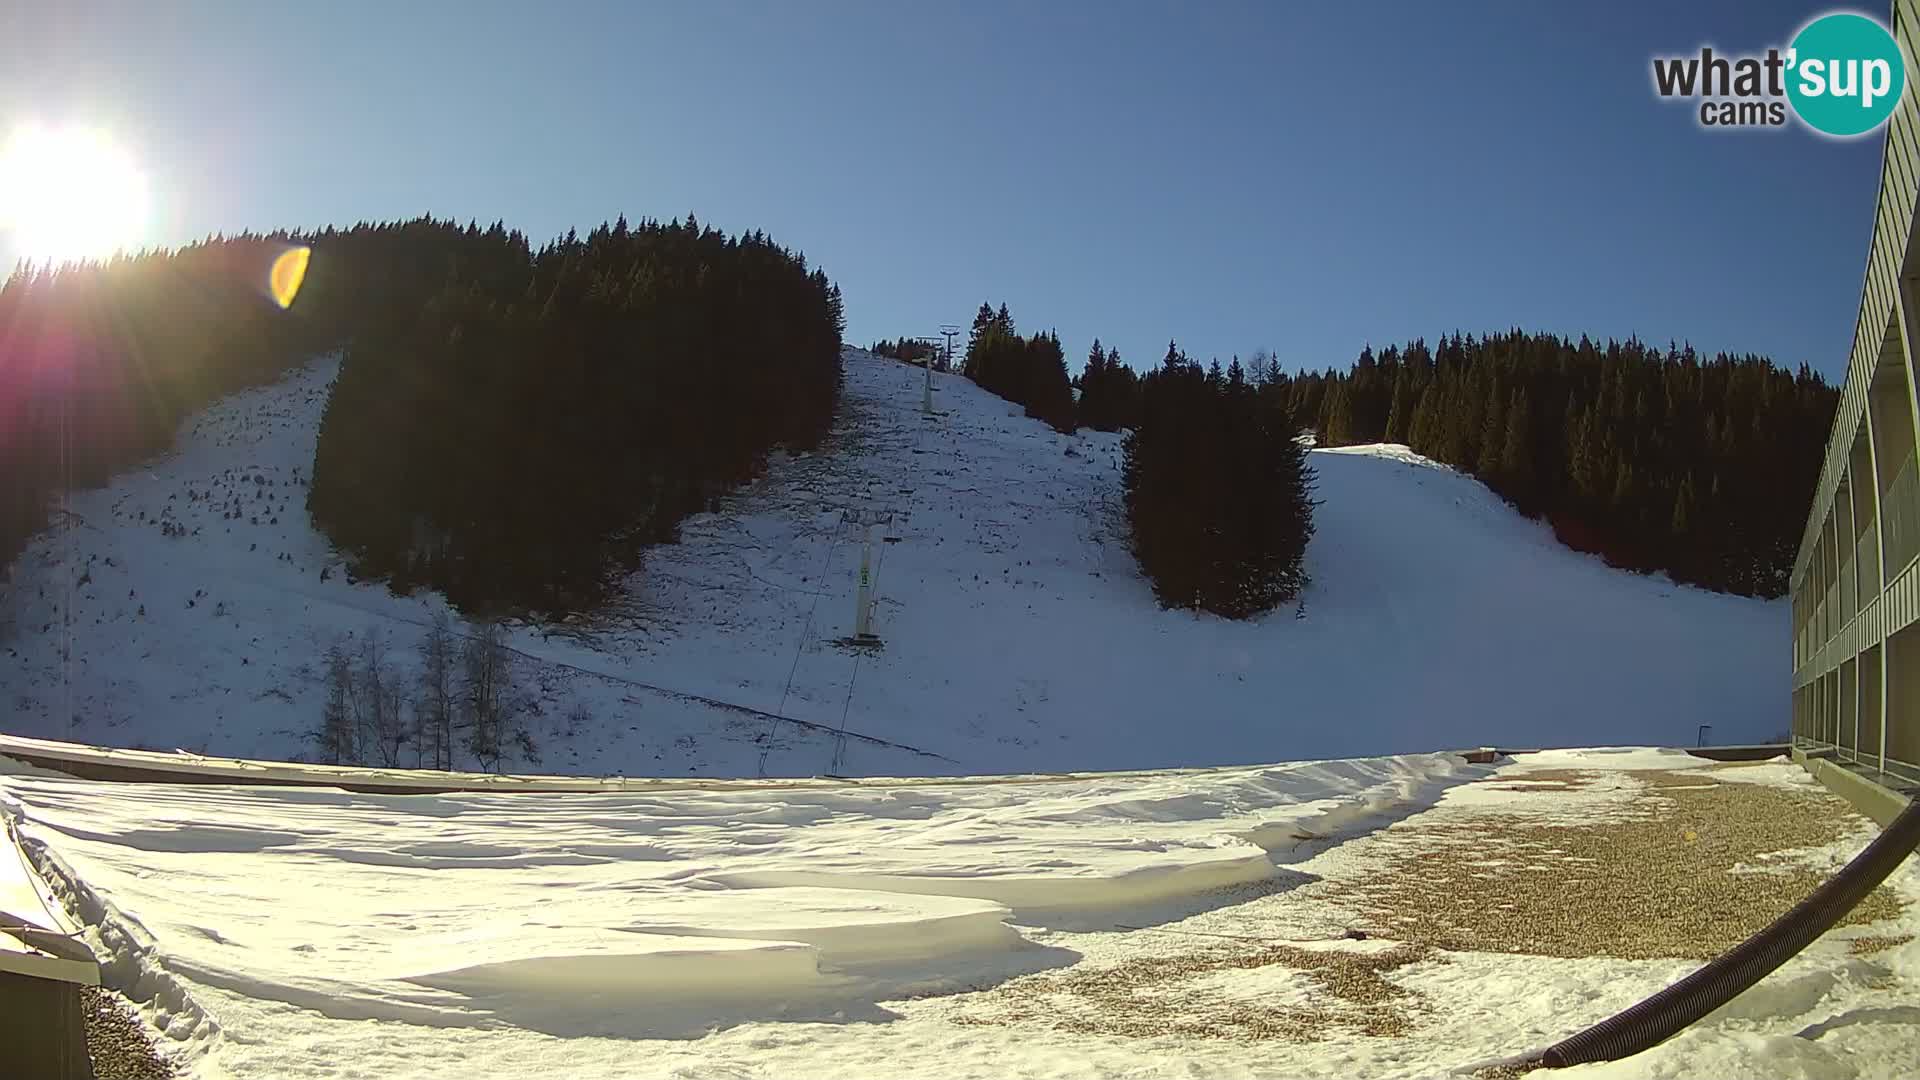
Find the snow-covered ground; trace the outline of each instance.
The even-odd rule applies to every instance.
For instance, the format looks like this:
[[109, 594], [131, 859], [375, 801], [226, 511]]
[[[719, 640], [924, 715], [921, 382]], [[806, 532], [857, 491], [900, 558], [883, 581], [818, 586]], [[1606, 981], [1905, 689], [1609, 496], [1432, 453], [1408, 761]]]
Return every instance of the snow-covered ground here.
[[[920, 370], [849, 349], [844, 407], [832, 442], [820, 453], [774, 459], [763, 479], [685, 525], [681, 543], [656, 549], [614, 610], [559, 626], [514, 628], [512, 642], [541, 712], [531, 725], [540, 760], [509, 760], [509, 768], [566, 773], [688, 776], [957, 774], [1206, 765], [1422, 751], [1465, 745], [1691, 744], [1706, 723], [1715, 742], [1765, 741], [1787, 728], [1786, 608], [1618, 572], [1559, 546], [1544, 526], [1520, 518], [1478, 483], [1393, 445], [1314, 452], [1320, 503], [1303, 604], [1245, 624], [1157, 609], [1125, 546], [1119, 503], [1119, 437], [1092, 432], [1062, 437], [958, 377], [937, 376], [939, 417], [919, 415]], [[268, 758], [299, 757], [321, 711], [321, 655], [341, 635], [381, 634], [402, 666], [441, 600], [353, 582], [303, 512], [315, 428], [335, 362], [322, 359], [279, 385], [237, 395], [191, 420], [172, 455], [71, 499], [69, 513], [16, 563], [0, 604], [0, 680], [10, 733], [106, 744]], [[851, 633], [860, 530], [846, 514], [891, 517], [872, 531], [879, 653], [853, 652], [833, 642]]]
[[[688, 782], [662, 793], [359, 795], [319, 788], [154, 786], [83, 781], [22, 770], [0, 777], [0, 816], [103, 962], [105, 984], [130, 998], [188, 1077], [1400, 1076], [1442, 1076], [1549, 1044], [1688, 972], [1695, 962], [1427, 951], [1385, 965], [1378, 994], [1354, 999], [1310, 971], [1314, 955], [1338, 953], [1342, 963], [1403, 954], [1387, 936], [1345, 941], [1353, 916], [1325, 898], [1293, 902], [1318, 887], [1362, 883], [1380, 872], [1366, 852], [1382, 827], [1438, 815], [1452, 826], [1622, 814], [1644, 784], [1625, 775], [1580, 792], [1533, 791], [1526, 778], [1541, 769], [1714, 769], [1673, 751], [1566, 752], [1484, 767], [1437, 755], [1017, 782]], [[1920, 1020], [1920, 943], [1910, 939], [1869, 957], [1849, 948], [1858, 928], [1832, 933], [1734, 1005], [1648, 1055], [1575, 1073], [1600, 1076], [1790, 1075], [1903, 1076]], [[1911, 863], [1893, 881], [1909, 906], [1896, 920], [1865, 929], [1883, 940], [1920, 929], [1920, 874]], [[1809, 789], [1799, 768], [1779, 763], [1699, 775]], [[1268, 1014], [1320, 1025], [1307, 1036], [1247, 1027]], [[1864, 822], [1829, 850], [1802, 854], [1843, 859], [1864, 842]], [[1203, 1013], [1223, 1026], [1208, 1035], [1173, 1031]]]

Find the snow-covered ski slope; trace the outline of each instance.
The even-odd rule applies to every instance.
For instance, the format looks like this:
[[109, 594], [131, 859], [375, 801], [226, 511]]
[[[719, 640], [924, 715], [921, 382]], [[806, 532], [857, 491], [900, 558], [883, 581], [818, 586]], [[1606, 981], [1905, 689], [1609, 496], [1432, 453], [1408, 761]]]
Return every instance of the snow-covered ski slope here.
[[[844, 405], [832, 439], [819, 453], [774, 457], [764, 478], [684, 525], [681, 543], [656, 549], [613, 610], [512, 633], [525, 680], [541, 707], [531, 726], [541, 760], [508, 762], [522, 771], [675, 775], [949, 774], [1206, 765], [1422, 751], [1464, 745], [1692, 744], [1705, 723], [1714, 742], [1765, 741], [1787, 728], [1786, 608], [1611, 570], [1556, 543], [1545, 526], [1520, 518], [1478, 483], [1393, 445], [1314, 452], [1320, 504], [1308, 564], [1314, 580], [1301, 605], [1246, 624], [1157, 609], [1124, 544], [1117, 435], [1059, 435], [957, 376], [936, 376], [938, 417], [920, 415], [921, 370], [848, 349]], [[321, 708], [320, 655], [339, 636], [382, 632], [402, 666], [440, 600], [351, 581], [302, 511], [316, 423], [336, 361], [322, 359], [279, 385], [235, 396], [189, 422], [174, 454], [71, 499], [70, 513], [15, 564], [4, 610], [13, 626], [0, 675], [14, 734], [274, 759], [300, 755]], [[848, 515], [889, 520], [872, 528], [878, 653], [849, 650], [861, 532]]]

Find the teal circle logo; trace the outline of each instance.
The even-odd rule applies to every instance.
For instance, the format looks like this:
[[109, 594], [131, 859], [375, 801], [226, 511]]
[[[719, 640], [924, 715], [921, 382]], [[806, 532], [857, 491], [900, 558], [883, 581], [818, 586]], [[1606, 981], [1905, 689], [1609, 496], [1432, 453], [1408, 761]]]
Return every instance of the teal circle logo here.
[[1906, 84], [1906, 64], [1900, 47], [1888, 31], [1870, 18], [1852, 13], [1834, 13], [1816, 19], [1803, 28], [1791, 43], [1788, 59], [1787, 95], [1797, 115], [1812, 128], [1831, 136], [1848, 137], [1872, 131], [1886, 121], [1900, 101]]

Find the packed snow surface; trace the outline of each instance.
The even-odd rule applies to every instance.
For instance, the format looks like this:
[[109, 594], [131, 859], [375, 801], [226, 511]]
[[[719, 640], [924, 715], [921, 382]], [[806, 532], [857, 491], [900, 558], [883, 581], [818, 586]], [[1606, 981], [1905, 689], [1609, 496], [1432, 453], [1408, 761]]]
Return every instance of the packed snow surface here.
[[[1402, 1035], [1330, 1027], [1317, 1038], [1182, 1037], [1166, 1034], [1153, 973], [1209, 956], [1225, 963], [1182, 989], [1198, 1007], [1230, 1017], [1239, 1004], [1340, 1008], [1299, 964], [1236, 966], [1231, 960], [1276, 944], [1370, 956], [1394, 950], [1391, 939], [1343, 940], [1347, 916], [1318, 904], [1274, 907], [1307, 882], [1364, 880], [1378, 866], [1360, 853], [1381, 826], [1461, 809], [1531, 815], [1548, 805], [1575, 822], [1602, 816], [1639, 785], [1624, 773], [1585, 792], [1531, 792], [1527, 777], [1540, 769], [1707, 769], [1711, 764], [1671, 751], [1569, 751], [1487, 767], [1433, 755], [1105, 776], [984, 780], [690, 781], [660, 792], [363, 795], [322, 788], [109, 784], [21, 770], [0, 777], [0, 809], [26, 857], [102, 959], [104, 983], [130, 999], [185, 1077], [839, 1077], [1446, 1076], [1551, 1043], [1688, 973], [1697, 963], [1448, 952], [1387, 971], [1386, 982], [1422, 1002]], [[1896, 924], [1869, 928], [1895, 946], [1866, 957], [1832, 934], [1719, 1014], [1648, 1054], [1571, 1075], [1902, 1077], [1920, 1029], [1918, 943], [1920, 877], [1910, 864], [1892, 882], [1911, 904]], [[1134, 964], [1140, 985], [1077, 983], [1078, 1002], [1106, 1001], [1097, 1031], [1075, 1031], [1039, 997], [1040, 1014], [1003, 1022], [997, 990], [1024, 975], [1074, 976]], [[1751, 783], [1809, 785], [1799, 768], [1782, 763], [1715, 772]], [[1820, 858], [1846, 859], [1864, 840], [1854, 835]]]
[[[686, 787], [658, 794], [364, 796], [317, 788], [157, 786], [87, 782], [29, 773], [0, 777], [0, 811], [19, 823], [22, 843], [68, 907], [93, 925], [113, 984], [151, 991], [158, 1026], [202, 1056], [206, 1075], [320, 1075], [350, 1065], [371, 1076], [460, 1074], [416, 1055], [409, 1040], [440, 1029], [475, 1029], [474, 1053], [506, 1053], [530, 1034], [684, 1038], [757, 1017], [877, 1017], [877, 1001], [1060, 964], [1069, 954], [1033, 945], [1009, 924], [1163, 919], [1166, 907], [1275, 877], [1274, 855], [1381, 815], [1433, 803], [1449, 784], [1486, 772], [1446, 754], [997, 784], [906, 780], [892, 785]], [[317, 1046], [268, 1035], [287, 1016], [303, 1027], [331, 1021], [383, 1019], [391, 1052], [360, 1046], [339, 1059], [330, 1035]]]
[[[1314, 451], [1319, 503], [1303, 602], [1247, 623], [1158, 609], [1126, 546], [1119, 485], [1120, 436], [1088, 431], [1063, 437], [957, 376], [937, 375], [937, 417], [920, 414], [921, 370], [851, 349], [836, 433], [818, 453], [775, 456], [762, 479], [684, 525], [680, 543], [655, 549], [613, 609], [512, 631], [537, 759], [510, 758], [515, 771], [686, 776], [959, 774], [1212, 765], [1499, 745], [1686, 744], [1766, 741], [1786, 730], [1785, 604], [1725, 596], [1613, 570], [1562, 546], [1475, 481], [1393, 445]], [[312, 753], [327, 645], [380, 635], [396, 668], [405, 670], [440, 598], [355, 581], [303, 512], [317, 423], [338, 359], [322, 358], [277, 385], [235, 395], [184, 424], [174, 453], [70, 499], [65, 515], [17, 561], [0, 598], [0, 676], [11, 734], [275, 760]], [[848, 515], [870, 519], [879, 652], [849, 650], [862, 530]]]

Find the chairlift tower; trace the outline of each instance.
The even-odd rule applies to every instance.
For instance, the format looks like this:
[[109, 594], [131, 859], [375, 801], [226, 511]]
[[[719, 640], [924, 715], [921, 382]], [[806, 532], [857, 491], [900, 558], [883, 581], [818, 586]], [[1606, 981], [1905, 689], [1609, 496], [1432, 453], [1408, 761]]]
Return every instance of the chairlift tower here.
[[932, 397], [932, 366], [935, 344], [934, 340], [928, 336], [915, 339], [924, 344], [926, 348], [923, 358], [923, 367], [925, 374], [925, 379], [923, 392], [922, 411], [924, 415], [931, 416], [935, 413]]
[[862, 531], [862, 544], [859, 574], [857, 582], [854, 633], [847, 643], [858, 646], [878, 646], [882, 644], [881, 638], [873, 632], [872, 621], [873, 596], [872, 581], [872, 547], [874, 526], [892, 523], [892, 514], [861, 509], [843, 511], [843, 519], [860, 527]]
[[930, 346], [923, 360], [923, 367], [925, 374], [922, 407], [923, 415], [932, 416], [934, 412], [932, 393], [931, 367], [933, 356]]
[[941, 333], [945, 339], [945, 346], [944, 361], [946, 366], [943, 370], [951, 372], [953, 368], [954, 350], [954, 339], [961, 330], [960, 326], [953, 324], [942, 324], [940, 328]]

